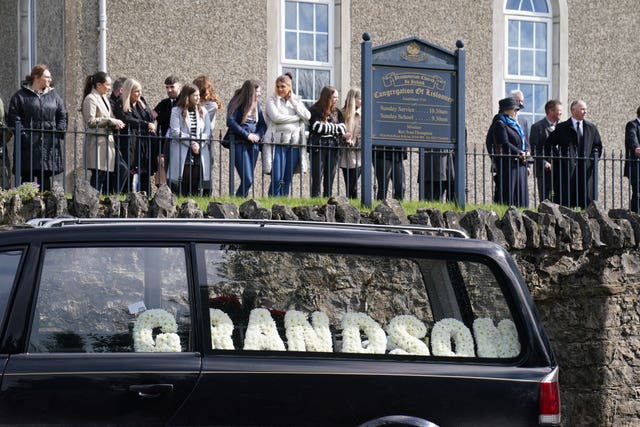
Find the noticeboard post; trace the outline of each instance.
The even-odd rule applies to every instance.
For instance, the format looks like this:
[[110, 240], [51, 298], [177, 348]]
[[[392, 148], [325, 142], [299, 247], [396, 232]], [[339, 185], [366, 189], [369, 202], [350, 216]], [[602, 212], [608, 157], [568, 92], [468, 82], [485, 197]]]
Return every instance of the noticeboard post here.
[[[372, 165], [373, 146], [418, 147], [420, 154], [420, 168], [424, 167], [422, 153], [426, 150], [442, 149], [453, 152], [455, 173], [455, 199], [460, 207], [465, 207], [465, 108], [464, 76], [465, 62], [464, 44], [460, 41], [456, 42], [457, 50], [452, 52], [416, 38], [411, 38], [379, 46], [372, 47], [370, 34], [364, 33], [362, 45], [362, 96], [363, 100], [362, 119], [362, 164]], [[371, 168], [362, 168], [362, 201], [365, 206], [372, 206]]]

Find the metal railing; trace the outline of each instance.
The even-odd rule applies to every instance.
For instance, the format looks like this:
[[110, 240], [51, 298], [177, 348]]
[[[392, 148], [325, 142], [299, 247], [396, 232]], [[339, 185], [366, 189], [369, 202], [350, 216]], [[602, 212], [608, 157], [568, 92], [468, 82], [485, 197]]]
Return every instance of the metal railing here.
[[[284, 178], [282, 182], [272, 183], [275, 170], [265, 168], [263, 146], [230, 141], [230, 148], [223, 148], [221, 131], [209, 139], [197, 139], [201, 149], [199, 158], [185, 167], [175, 165], [190, 156], [190, 140], [173, 140], [173, 154], [170, 139], [138, 131], [112, 134], [112, 150], [106, 150], [107, 133], [101, 129], [58, 131], [51, 129], [23, 128], [18, 123], [15, 129], [0, 129], [0, 159], [0, 186], [5, 189], [18, 186], [24, 182], [38, 182], [44, 192], [51, 188], [51, 181], [56, 179], [69, 194], [75, 177], [84, 178], [103, 194], [143, 191], [153, 195], [158, 184], [168, 183], [175, 194], [218, 197], [238, 194], [253, 198], [273, 195], [275, 186], [281, 189], [279, 195], [301, 198], [311, 197], [313, 187], [324, 189], [317, 179], [333, 174], [330, 185], [330, 195], [361, 196], [362, 185], [368, 185], [375, 199], [393, 197], [404, 200], [455, 201], [454, 151], [413, 147], [373, 147], [371, 168], [371, 182], [363, 183], [363, 174], [355, 171], [356, 181], [341, 169], [340, 158], [360, 154], [345, 147], [321, 147], [329, 152], [328, 163], [319, 168], [314, 147], [285, 145], [277, 141], [267, 141], [273, 153], [277, 150], [281, 156], [276, 174]], [[554, 170], [545, 174], [537, 157], [530, 165], [531, 174], [512, 173], [519, 159], [507, 156], [488, 156], [483, 144], [470, 144], [466, 151], [465, 202], [472, 205], [482, 205], [498, 203], [534, 208], [545, 198], [570, 207], [584, 207], [592, 197], [606, 209], [629, 208], [632, 192], [628, 175], [640, 177], [640, 160], [626, 160], [623, 152], [608, 151], [586, 158], [550, 157]], [[522, 193], [503, 191], [505, 187], [526, 189], [528, 199], [522, 198]], [[111, 167], [96, 169], [96, 158]], [[306, 159], [306, 165], [302, 165], [300, 152]]]

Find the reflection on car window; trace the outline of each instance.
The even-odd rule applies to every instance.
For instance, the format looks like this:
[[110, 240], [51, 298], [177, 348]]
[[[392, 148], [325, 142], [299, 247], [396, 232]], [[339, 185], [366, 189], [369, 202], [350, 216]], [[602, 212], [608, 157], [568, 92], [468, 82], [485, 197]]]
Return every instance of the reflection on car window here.
[[200, 283], [207, 285], [211, 328], [211, 347], [216, 350], [310, 351], [317, 352], [428, 356], [499, 358], [512, 358], [520, 353], [519, 337], [505, 298], [490, 268], [478, 262], [454, 260], [402, 257], [390, 253], [377, 255], [291, 251], [273, 251], [251, 250], [242, 247], [209, 245], [201, 247], [198, 252], [205, 262]]
[[38, 295], [29, 347], [29, 352], [122, 352], [145, 351], [188, 351], [191, 327], [186, 259], [184, 248], [160, 247], [83, 247], [79, 248], [49, 248], [45, 252], [40, 278]]
[[16, 274], [22, 255], [22, 251], [14, 250], [8, 251], [0, 252], [0, 330], [4, 325], [4, 318], [5, 320], [7, 306], [11, 291], [16, 278]]

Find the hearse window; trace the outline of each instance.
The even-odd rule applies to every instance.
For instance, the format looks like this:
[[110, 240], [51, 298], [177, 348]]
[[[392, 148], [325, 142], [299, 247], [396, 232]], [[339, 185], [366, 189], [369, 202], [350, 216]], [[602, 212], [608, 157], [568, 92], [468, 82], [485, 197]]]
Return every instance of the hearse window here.
[[11, 250], [9, 251], [0, 251], [0, 331], [4, 326], [4, 321], [9, 298], [16, 278], [17, 271], [22, 255], [22, 251], [16, 250]]
[[393, 254], [371, 255], [348, 253], [331, 253], [249, 250], [241, 247], [208, 245], [199, 247], [198, 254], [204, 261], [200, 283], [207, 287], [212, 350], [259, 351], [384, 354], [393, 357], [407, 356], [485, 358], [512, 358], [520, 353], [519, 336], [504, 297], [490, 269], [483, 264], [469, 261], [400, 257]]
[[80, 247], [76, 248], [46, 248], [39, 281], [39, 289], [30, 339], [29, 352], [177, 352], [190, 350], [191, 323], [185, 250], [180, 247]]

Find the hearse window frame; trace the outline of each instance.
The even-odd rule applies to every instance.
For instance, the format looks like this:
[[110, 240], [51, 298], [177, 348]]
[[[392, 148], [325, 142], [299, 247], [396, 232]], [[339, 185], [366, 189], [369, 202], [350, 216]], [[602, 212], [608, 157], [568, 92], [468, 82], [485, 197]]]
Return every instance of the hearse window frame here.
[[[3, 311], [0, 320], [0, 342], [4, 342], [4, 339], [11, 313], [14, 308], [14, 301], [17, 290], [17, 285], [20, 281], [20, 278], [23, 271], [23, 267], [27, 259], [28, 245], [13, 245], [11, 246], [6, 246], [0, 247], [0, 255], [12, 252], [20, 252], [20, 258], [18, 261], [13, 274], [13, 281], [10, 285], [4, 307], [0, 307]], [[3, 290], [1, 293], [5, 293]]]
[[[105, 240], [81, 241], [56, 241], [50, 243], [44, 242], [39, 246], [39, 253], [31, 303], [28, 326], [25, 333], [23, 353], [27, 353], [29, 348], [36, 314], [37, 303], [40, 296], [40, 290], [43, 266], [47, 251], [55, 249], [110, 248], [115, 248], [119, 250], [126, 250], [130, 248], [144, 249], [149, 248], [172, 248], [181, 249], [185, 259], [184, 265], [186, 274], [190, 322], [189, 344], [186, 351], [179, 352], [183, 354], [201, 354], [202, 342], [201, 338], [202, 334], [200, 323], [201, 321], [198, 307], [200, 306], [199, 293], [195, 291], [195, 283], [193, 269], [194, 264], [192, 254], [192, 242], [176, 239], [168, 239], [163, 242], [143, 240], [139, 241], [132, 240], [110, 241]], [[176, 353], [149, 353], [133, 351], [129, 352], [84, 352], [80, 353], [58, 352], [46, 352], [33, 354], [47, 354], [51, 355], [80, 354], [89, 357], [95, 356], [100, 357], [108, 354], [149, 356], [151, 354], [178, 354]]]
[[[515, 325], [521, 345], [521, 352], [517, 357], [509, 358], [455, 357], [381, 354], [368, 354], [333, 352], [333, 353], [284, 351], [246, 351], [242, 349], [226, 350], [211, 349], [211, 337], [206, 332], [202, 339], [204, 356], [211, 357], [225, 356], [260, 357], [266, 356], [283, 358], [290, 357], [319, 358], [349, 358], [373, 360], [385, 360], [427, 362], [476, 364], [478, 363], [503, 366], [516, 365], [527, 358], [531, 347], [532, 331], [527, 327], [523, 317], [524, 313], [519, 309], [514, 295], [507, 284], [508, 278], [499, 266], [497, 261], [490, 256], [471, 252], [444, 252], [438, 248], [409, 248], [403, 249], [357, 244], [337, 248], [329, 242], [321, 242], [316, 244], [300, 243], [269, 243], [250, 241], [221, 241], [195, 242], [195, 258], [197, 266], [196, 278], [200, 291], [200, 300], [203, 301], [201, 315], [208, 327], [209, 319], [208, 292], [205, 257], [205, 249], [220, 249], [227, 245], [235, 245], [237, 250], [249, 251], [296, 252], [314, 253], [331, 255], [344, 254], [382, 256], [386, 253], [394, 257], [415, 260], [424, 259], [443, 260], [455, 264], [460, 261], [478, 263], [486, 266], [496, 279]], [[456, 298], [464, 298], [469, 307], [469, 315], [474, 318], [473, 310], [465, 287], [464, 294], [456, 293]], [[204, 324], [203, 331], [208, 331]], [[433, 304], [430, 297], [428, 303]], [[471, 326], [465, 323], [471, 331]], [[435, 314], [431, 305], [431, 312]], [[460, 277], [464, 277], [459, 271]]]

